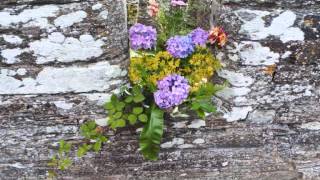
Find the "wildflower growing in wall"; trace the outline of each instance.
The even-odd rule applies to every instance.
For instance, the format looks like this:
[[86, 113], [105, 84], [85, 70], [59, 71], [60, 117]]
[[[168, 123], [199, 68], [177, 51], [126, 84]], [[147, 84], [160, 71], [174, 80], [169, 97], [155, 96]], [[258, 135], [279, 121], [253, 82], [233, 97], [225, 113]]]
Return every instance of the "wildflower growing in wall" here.
[[176, 36], [169, 38], [166, 44], [167, 46], [166, 50], [175, 58], [185, 58], [192, 54], [193, 53], [195, 48], [191, 37], [189, 36]]
[[196, 28], [198, 29], [193, 30], [190, 34], [193, 42], [194, 44], [200, 46], [205, 47], [209, 36], [209, 33], [201, 28]]
[[157, 15], [159, 11], [159, 3], [155, 0], [149, 0], [148, 13], [151, 17], [153, 17], [157, 16]]
[[131, 48], [134, 50], [136, 50], [145, 49], [143, 50], [151, 49], [154, 47], [155, 47], [157, 39], [157, 34], [156, 29], [151, 26], [146, 26], [142, 24], [138, 23], [134, 25], [129, 29], [129, 36]]
[[189, 93], [190, 87], [187, 80], [183, 77], [179, 75], [175, 74], [166, 77], [162, 80], [160, 82], [159, 80], [157, 85], [158, 89], [154, 94], [155, 103], [161, 108], [163, 109], [167, 109], [181, 104], [188, 97]]
[[217, 43], [218, 45], [218, 46], [222, 47], [226, 44], [227, 40], [227, 36], [223, 29], [220, 27], [216, 27], [212, 28], [212, 29], [209, 34], [209, 38], [208, 38], [210, 43], [213, 44]]
[[171, 5], [175, 7], [176, 6], [186, 6], [187, 4], [182, 0], [171, 0]]

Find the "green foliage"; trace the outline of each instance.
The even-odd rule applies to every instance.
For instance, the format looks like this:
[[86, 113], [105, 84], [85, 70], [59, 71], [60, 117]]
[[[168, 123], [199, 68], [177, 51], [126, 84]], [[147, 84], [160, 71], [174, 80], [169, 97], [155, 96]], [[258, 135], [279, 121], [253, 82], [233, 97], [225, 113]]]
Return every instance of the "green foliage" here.
[[164, 48], [163, 46], [168, 38], [173, 36], [176, 35], [185, 35], [189, 32], [190, 32], [191, 28], [186, 20], [187, 15], [187, 11], [183, 8], [178, 8], [170, 9], [160, 8], [160, 10], [158, 13], [156, 21], [158, 26], [159, 31], [158, 38], [158, 42], [157, 40], [159, 50], [163, 50]]
[[225, 87], [223, 86], [214, 85], [211, 83], [206, 83], [199, 88], [199, 90], [194, 93], [194, 97], [191, 102], [191, 106], [190, 108], [195, 111], [200, 118], [204, 119], [205, 117], [205, 113], [211, 113], [216, 112], [216, 108], [213, 104], [211, 99], [214, 94], [218, 91], [223, 89]]
[[[134, 125], [136, 124], [138, 119], [142, 122], [146, 122], [146, 118], [141, 116], [141, 117], [138, 115], [141, 115], [146, 109], [143, 108], [143, 104], [142, 104], [146, 98], [145, 97], [142, 92], [142, 88], [140, 86], [136, 85], [129, 89], [125, 89], [123, 94], [120, 96], [112, 95], [110, 102], [107, 102], [104, 106], [105, 108], [108, 112], [108, 123], [112, 129], [116, 130], [118, 128], [122, 128], [126, 126], [127, 124]], [[140, 117], [139, 119], [138, 116]]]
[[[58, 154], [53, 156], [51, 160], [49, 161], [48, 166], [53, 168], [57, 168], [59, 170], [64, 170], [71, 166], [72, 164], [72, 162], [69, 157], [68, 158], [71, 148], [71, 144], [64, 141], [65, 140], [60, 140], [59, 143], [59, 147]], [[53, 171], [49, 172], [50, 176], [54, 175], [55, 173], [56, 172]]]
[[[85, 138], [84, 141], [87, 142], [94, 142], [90, 144], [85, 143], [81, 144], [76, 152], [78, 157], [82, 157], [83, 156], [88, 152], [92, 150], [96, 152], [100, 151], [103, 143], [107, 141], [108, 139], [102, 133], [102, 132], [94, 121], [89, 121], [81, 125], [80, 130], [80, 134]], [[50, 170], [49, 173], [49, 178], [51, 178], [55, 177], [57, 173], [54, 171], [57, 170], [64, 170], [68, 168], [72, 165], [72, 162], [70, 158], [69, 159], [71, 148], [71, 144], [64, 141], [65, 140], [60, 140], [59, 143], [59, 147], [58, 154], [54, 155], [50, 161], [49, 160], [48, 166], [53, 168], [54, 170]]]
[[146, 159], [153, 160], [157, 160], [159, 151], [160, 151], [160, 146], [161, 140], [163, 133], [164, 119], [163, 114], [165, 113], [154, 105], [151, 112], [150, 118], [146, 125], [144, 127], [140, 135], [140, 141], [139, 143], [141, 152]]

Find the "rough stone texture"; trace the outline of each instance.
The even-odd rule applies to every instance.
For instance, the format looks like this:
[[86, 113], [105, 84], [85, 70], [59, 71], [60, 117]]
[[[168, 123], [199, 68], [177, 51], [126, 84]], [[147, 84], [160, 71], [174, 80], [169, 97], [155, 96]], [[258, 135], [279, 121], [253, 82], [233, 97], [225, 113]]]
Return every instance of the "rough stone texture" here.
[[[60, 179], [246, 179], [286, 180], [299, 179], [320, 179], [320, 81], [320, 50], [320, 0], [224, 0], [221, 17], [208, 15], [208, 22], [223, 25], [229, 35], [229, 43], [218, 56], [226, 67], [219, 73], [221, 80], [227, 79], [231, 85], [212, 99], [218, 104], [220, 113], [215, 116], [210, 116], [206, 122], [192, 118], [178, 119], [166, 118], [166, 130], [159, 161], [152, 162], [144, 161], [138, 151], [137, 138], [139, 133], [132, 129], [125, 129], [115, 133], [107, 132], [111, 136], [110, 143], [104, 147], [101, 153], [88, 155], [83, 159], [76, 159], [76, 164], [69, 170], [59, 175]], [[1, 54], [0, 95], [0, 179], [45, 179], [48, 159], [54, 152], [59, 138], [75, 143], [79, 142], [78, 125], [85, 120], [105, 118], [105, 112], [100, 105], [109, 97], [109, 92], [117, 87], [127, 58], [126, 28], [122, 1], [60, 1], [59, 5], [53, 0], [22, 0], [20, 1], [2, 1], [0, 13], [9, 12], [16, 17], [10, 20], [18, 23], [9, 25], [6, 20], [0, 19], [0, 50], [12, 50], [5, 58]], [[101, 55], [88, 58], [86, 53], [68, 57], [60, 51], [65, 51], [66, 38], [71, 38], [71, 45], [87, 46], [85, 42], [89, 41], [97, 54], [102, 51]], [[33, 17], [29, 13], [27, 22], [18, 15], [25, 11], [48, 5], [56, 7], [50, 16]], [[42, 55], [43, 51], [31, 51], [34, 43], [49, 45], [54, 52]], [[54, 21], [60, 16], [67, 17], [76, 12], [80, 13], [82, 18], [78, 17], [66, 22], [64, 17], [61, 21]], [[139, 14], [141, 22], [147, 19], [145, 15]], [[146, 7], [144, 2], [140, 1], [140, 10]], [[58, 85], [46, 80], [57, 79]], [[93, 37], [87, 36], [80, 38], [86, 33]], [[213, 20], [209, 17], [220, 17]], [[215, 13], [222, 10], [214, 9]], [[55, 22], [61, 26], [57, 28]]]

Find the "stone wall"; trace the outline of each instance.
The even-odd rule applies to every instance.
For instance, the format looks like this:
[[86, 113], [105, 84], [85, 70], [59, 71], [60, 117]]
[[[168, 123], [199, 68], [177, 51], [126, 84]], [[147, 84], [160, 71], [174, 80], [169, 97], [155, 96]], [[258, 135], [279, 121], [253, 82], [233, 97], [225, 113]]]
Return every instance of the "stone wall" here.
[[[208, 14], [203, 20], [224, 26], [229, 36], [229, 44], [218, 55], [224, 65], [224, 69], [219, 73], [220, 81], [228, 80], [230, 86], [213, 98], [219, 108], [219, 113], [208, 118], [206, 122], [191, 118], [166, 120], [166, 129], [159, 160], [154, 162], [144, 161], [138, 151], [137, 138], [139, 133], [131, 129], [124, 129], [116, 133], [108, 132], [111, 137], [110, 144], [105, 145], [101, 153], [88, 155], [83, 159], [75, 158], [75, 165], [69, 170], [58, 176], [62, 179], [261, 179], [279, 180], [294, 179], [320, 179], [320, 80], [320, 1], [314, 0], [222, 0], [221, 14], [212, 16]], [[109, 97], [109, 93], [125, 82], [123, 78], [127, 61], [127, 45], [125, 7], [124, 1], [105, 0], [79, 1], [66, 0], [62, 1], [21, 0], [22, 1], [1, 1], [0, 6], [0, 47], [1, 51], [0, 98], [0, 179], [45, 179], [47, 169], [46, 162], [54, 152], [58, 139], [65, 139], [76, 144], [80, 139], [78, 132], [78, 124], [86, 120], [104, 118], [105, 114], [101, 104]], [[140, 11], [145, 9], [145, 2], [140, 0]], [[139, 20], [145, 22], [145, 16], [141, 16]], [[203, 0], [208, 6], [211, 1]]]

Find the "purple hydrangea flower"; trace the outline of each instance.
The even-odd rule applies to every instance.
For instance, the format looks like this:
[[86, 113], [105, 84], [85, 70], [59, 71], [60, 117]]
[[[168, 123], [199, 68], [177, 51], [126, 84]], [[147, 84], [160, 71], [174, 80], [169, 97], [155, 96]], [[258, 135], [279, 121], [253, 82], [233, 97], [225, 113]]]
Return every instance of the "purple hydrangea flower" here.
[[182, 0], [171, 0], [171, 5], [174, 6], [186, 6], [187, 4]]
[[157, 38], [157, 34], [156, 29], [151, 26], [146, 26], [142, 24], [138, 23], [134, 24], [129, 30], [129, 36], [131, 48], [134, 50], [145, 49], [149, 49], [153, 48], [156, 44]]
[[194, 45], [190, 36], [175, 36], [168, 39], [168, 40], [166, 44], [167, 46], [166, 50], [175, 58], [185, 58], [187, 57], [194, 52]]
[[194, 30], [190, 33], [190, 35], [194, 44], [200, 46], [204, 47], [206, 44], [208, 39], [209, 33], [201, 28], [198, 28]]
[[163, 109], [167, 109], [181, 104], [188, 96], [190, 88], [190, 87], [187, 80], [183, 77], [179, 75], [174, 74], [166, 77], [162, 80], [160, 82], [159, 80], [157, 85], [158, 89], [159, 90], [154, 93], [154, 98], [156, 103], [159, 107]]

